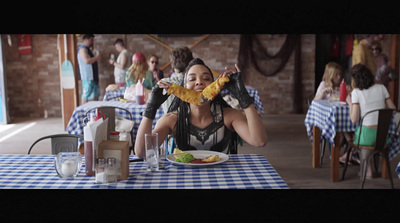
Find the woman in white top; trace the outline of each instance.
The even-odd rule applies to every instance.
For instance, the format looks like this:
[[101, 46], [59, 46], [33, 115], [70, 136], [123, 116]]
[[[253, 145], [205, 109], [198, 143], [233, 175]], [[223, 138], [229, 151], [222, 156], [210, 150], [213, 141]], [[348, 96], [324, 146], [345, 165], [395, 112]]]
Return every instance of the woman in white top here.
[[314, 100], [318, 100], [321, 99], [323, 100], [328, 99], [328, 94], [332, 94], [335, 88], [339, 88], [340, 86], [341, 81], [343, 77], [343, 73], [342, 66], [341, 66], [335, 62], [330, 62], [326, 64], [324, 73], [323, 78], [317, 90]]
[[[381, 84], [374, 84], [374, 76], [368, 68], [362, 64], [357, 64], [351, 68], [352, 84], [353, 91], [351, 93], [347, 98], [347, 102], [350, 106], [350, 115], [351, 121], [356, 125], [362, 117], [368, 112], [377, 109], [389, 108], [396, 109], [395, 105], [390, 98], [389, 94], [385, 86]], [[360, 126], [359, 125], [355, 131], [354, 144], [358, 144], [358, 137], [360, 137], [360, 145], [369, 146], [375, 146], [378, 117], [378, 113], [373, 113], [365, 117], [363, 121], [361, 136], [358, 135]], [[372, 175], [371, 167], [369, 165], [367, 172], [367, 177], [371, 177]]]
[[119, 86], [120, 87], [124, 87], [125, 85], [125, 77], [127, 70], [129, 66], [129, 57], [128, 52], [124, 45], [124, 43], [122, 39], [117, 39], [114, 44], [116, 49], [119, 53], [119, 55], [116, 61], [114, 59], [110, 59], [109, 62], [110, 64], [114, 65], [114, 72], [115, 84]]

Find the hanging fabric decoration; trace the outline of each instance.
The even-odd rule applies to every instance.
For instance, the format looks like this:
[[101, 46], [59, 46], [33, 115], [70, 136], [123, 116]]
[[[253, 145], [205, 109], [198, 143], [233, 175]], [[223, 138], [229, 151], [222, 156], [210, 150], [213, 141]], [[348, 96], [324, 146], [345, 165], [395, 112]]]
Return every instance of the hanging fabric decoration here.
[[340, 48], [340, 42], [339, 35], [335, 34], [333, 35], [332, 36], [332, 43], [330, 51], [330, 57], [335, 58], [339, 58]]
[[31, 34], [19, 34], [17, 35], [18, 41], [18, 49], [20, 54], [23, 55], [30, 54], [32, 53], [31, 40]]
[[[275, 55], [271, 55], [268, 51], [266, 47], [262, 44], [257, 35], [246, 35], [242, 34], [240, 38], [240, 45], [239, 49], [238, 64], [243, 71], [248, 65], [252, 64], [256, 70], [265, 76], [273, 76], [279, 72], [284, 68], [292, 53], [295, 47], [300, 35], [298, 34], [287, 34], [286, 39], [281, 48]], [[243, 78], [247, 78], [244, 75]]]
[[349, 34], [351, 35], [348, 35], [346, 42], [345, 52], [345, 56], [351, 56], [352, 54], [354, 42], [354, 38], [353, 34]]
[[[285, 66], [294, 51], [295, 52], [294, 59], [293, 92], [297, 92], [293, 96], [293, 108], [295, 113], [303, 113], [302, 100], [302, 79], [301, 56], [301, 34], [287, 34], [285, 41], [279, 51], [274, 55], [269, 54], [266, 46], [265, 48], [259, 39], [258, 35], [248, 35], [242, 34], [240, 37], [240, 43], [238, 59], [238, 65], [242, 71], [251, 65], [261, 74], [267, 77], [273, 76], [279, 73]], [[244, 82], [246, 82], [246, 75], [242, 76]]]

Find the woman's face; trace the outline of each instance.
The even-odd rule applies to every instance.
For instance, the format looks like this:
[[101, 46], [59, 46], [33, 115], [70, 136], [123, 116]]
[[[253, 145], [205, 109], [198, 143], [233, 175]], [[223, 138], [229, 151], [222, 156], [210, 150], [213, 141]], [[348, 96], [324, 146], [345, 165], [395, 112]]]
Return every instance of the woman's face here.
[[205, 66], [201, 65], [194, 65], [189, 69], [188, 73], [185, 78], [185, 86], [186, 88], [194, 90], [201, 91], [206, 87], [213, 82], [213, 76]]
[[374, 57], [375, 55], [375, 57], [378, 56], [380, 53], [380, 48], [378, 46], [374, 45], [372, 46], [371, 47], [371, 51]]
[[336, 85], [340, 84], [341, 78], [341, 77], [338, 73], [333, 80], [334, 84]]
[[149, 70], [153, 70], [157, 67], [158, 63], [158, 59], [155, 57], [151, 57], [148, 62], [149, 68]]

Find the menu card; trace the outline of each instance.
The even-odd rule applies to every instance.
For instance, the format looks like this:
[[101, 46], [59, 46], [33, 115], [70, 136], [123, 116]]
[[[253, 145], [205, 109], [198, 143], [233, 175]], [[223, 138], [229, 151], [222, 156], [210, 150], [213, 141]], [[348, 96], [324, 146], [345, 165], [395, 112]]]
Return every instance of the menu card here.
[[93, 123], [89, 124], [90, 129], [92, 137], [93, 156], [92, 167], [93, 171], [95, 168], [95, 162], [98, 157], [98, 149], [99, 145], [102, 141], [107, 140], [107, 135], [108, 121], [108, 117], [107, 119], [103, 121], [102, 119], [98, 120]]

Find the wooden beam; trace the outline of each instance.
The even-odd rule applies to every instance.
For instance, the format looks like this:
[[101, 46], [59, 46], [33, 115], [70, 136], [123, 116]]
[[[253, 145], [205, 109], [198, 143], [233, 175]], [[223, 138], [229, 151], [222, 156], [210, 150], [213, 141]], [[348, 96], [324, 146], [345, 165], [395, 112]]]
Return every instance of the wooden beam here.
[[[150, 35], [146, 34], [144, 34], [146, 37], [152, 40], [161, 45], [170, 50], [172, 50], [174, 49], [161, 41], [155, 38]], [[187, 48], [191, 49], [193, 48], [210, 36], [212, 34], [205, 34], [201, 39], [197, 41], [189, 47]], [[168, 62], [168, 63], [161, 67], [160, 70], [164, 70], [166, 68], [171, 65], [171, 62]], [[216, 77], [220, 75], [219, 73], [211, 69], [212, 72], [214, 77]]]
[[156, 42], [161, 45], [170, 50], [173, 50], [173, 48], [164, 43], [157, 39], [147, 34], [144, 34], [146, 37]]
[[[390, 62], [391, 66], [399, 75], [400, 71], [400, 62], [399, 64], [400, 56], [400, 35], [396, 34], [392, 34], [391, 37], [392, 37], [391, 42]], [[399, 81], [398, 79], [390, 82], [389, 91], [390, 97], [393, 102], [396, 106], [398, 109], [399, 89]]]
[[[61, 99], [62, 109], [62, 113], [64, 128], [64, 130], [67, 126], [75, 108], [80, 105], [79, 104], [78, 74], [77, 55], [76, 42], [76, 38], [74, 34], [59, 34], [58, 37], [59, 62], [60, 80]], [[71, 89], [64, 89], [62, 81], [62, 65], [65, 60], [68, 60], [73, 64], [75, 88]]]

